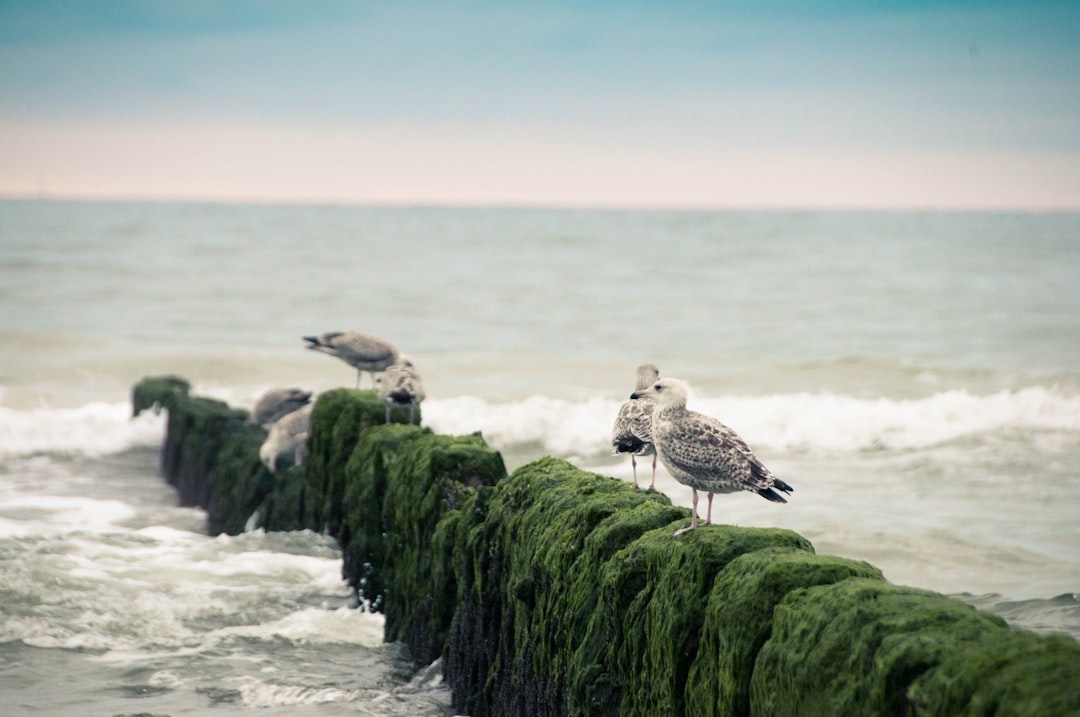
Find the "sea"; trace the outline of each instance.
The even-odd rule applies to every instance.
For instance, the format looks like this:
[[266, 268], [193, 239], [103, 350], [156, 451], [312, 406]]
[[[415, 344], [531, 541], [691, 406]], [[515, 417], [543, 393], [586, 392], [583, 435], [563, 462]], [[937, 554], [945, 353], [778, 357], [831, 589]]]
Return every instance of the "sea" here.
[[[28, 201], [0, 201], [0, 698], [4, 715], [450, 715], [450, 697], [438, 663], [416, 670], [403, 645], [384, 642], [382, 616], [361, 609], [341, 577], [340, 550], [331, 537], [309, 532], [207, 536], [203, 512], [182, 506], [157, 471], [164, 416], [131, 416], [130, 388], [146, 375], [177, 374], [193, 382], [193, 392], [247, 408], [268, 388], [296, 386], [317, 392], [356, 384], [356, 372], [335, 358], [303, 349], [302, 335], [355, 329], [389, 339], [413, 359], [425, 382], [424, 424], [442, 434], [481, 432], [512, 469], [545, 454], [630, 482], [631, 461], [611, 454], [611, 424], [644, 361], [690, 386], [689, 408], [718, 418], [741, 434], [767, 466], [795, 489], [787, 504], [772, 504], [751, 493], [717, 496], [713, 522], [789, 528], [809, 538], [818, 552], [869, 561], [895, 583], [942, 592], [1001, 615], [1019, 629], [1080, 635], [1080, 213], [708, 211]], [[692, 494], [659, 467], [656, 488], [689, 508]], [[638, 481], [648, 484], [652, 463], [638, 460]]]

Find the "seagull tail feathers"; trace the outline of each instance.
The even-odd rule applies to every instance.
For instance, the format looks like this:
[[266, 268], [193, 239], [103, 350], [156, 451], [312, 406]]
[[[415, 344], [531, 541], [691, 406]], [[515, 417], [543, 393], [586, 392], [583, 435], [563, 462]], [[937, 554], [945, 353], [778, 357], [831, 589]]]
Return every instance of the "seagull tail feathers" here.
[[636, 454], [644, 448], [644, 442], [635, 437], [622, 437], [613, 443], [613, 450], [612, 455], [618, 455], [624, 453], [629, 453]]
[[783, 493], [791, 493], [795, 490], [789, 484], [777, 478], [773, 477], [771, 485], [760, 489], [756, 491], [762, 497], [772, 502], [784, 503], [788, 502], [781, 494], [776, 492], [777, 490]]
[[782, 496], [770, 488], [763, 488], [756, 491], [758, 495], [772, 502], [783, 503], [787, 503], [787, 500]]

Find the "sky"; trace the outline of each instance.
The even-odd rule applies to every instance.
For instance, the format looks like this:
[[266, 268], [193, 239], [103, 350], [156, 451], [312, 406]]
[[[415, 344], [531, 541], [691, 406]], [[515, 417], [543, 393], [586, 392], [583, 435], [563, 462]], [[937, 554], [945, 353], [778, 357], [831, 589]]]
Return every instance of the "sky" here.
[[784, 209], [1080, 210], [1080, 1], [884, 2], [879, 0], [607, 2], [603, 1], [377, 2], [338, 0], [0, 0], [0, 197], [325, 203]]

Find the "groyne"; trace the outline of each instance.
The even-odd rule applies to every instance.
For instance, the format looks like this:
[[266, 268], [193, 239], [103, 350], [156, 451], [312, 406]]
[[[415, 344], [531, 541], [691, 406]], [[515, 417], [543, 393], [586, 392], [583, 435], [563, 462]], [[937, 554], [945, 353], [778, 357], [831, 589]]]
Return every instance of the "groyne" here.
[[1080, 715], [1080, 644], [1067, 636], [1044, 636], [1009, 628], [1002, 619], [936, 593], [890, 584], [872, 564], [816, 553], [808, 540], [789, 530], [713, 526], [672, 538], [690, 515], [661, 494], [638, 492], [624, 482], [578, 469], [565, 461], [547, 457], [507, 474], [501, 456], [476, 435], [447, 437], [406, 423], [407, 411], [394, 412], [389, 425], [374, 392], [339, 389], [320, 394], [313, 411], [308, 462], [270, 474], [257, 458], [265, 430], [243, 424], [247, 413], [215, 400], [191, 396], [189, 383], [178, 377], [151, 377], [133, 388], [133, 410], [164, 407], [169, 417], [161, 454], [161, 472], [177, 489], [181, 503], [206, 508], [209, 533], [237, 533], [256, 526], [269, 530], [309, 529], [333, 534], [343, 550], [343, 575], [370, 608], [385, 613], [385, 640], [405, 642], [419, 667], [440, 658], [456, 711], [472, 715]]

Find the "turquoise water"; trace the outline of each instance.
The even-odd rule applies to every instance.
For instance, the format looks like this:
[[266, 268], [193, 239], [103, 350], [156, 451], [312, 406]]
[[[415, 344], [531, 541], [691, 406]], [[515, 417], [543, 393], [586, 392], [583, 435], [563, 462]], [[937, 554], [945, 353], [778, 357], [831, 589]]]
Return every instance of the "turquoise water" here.
[[[348, 365], [303, 349], [302, 335], [349, 328], [385, 336], [413, 357], [425, 380], [424, 423], [446, 434], [480, 430], [513, 466], [543, 454], [558, 454], [590, 470], [630, 480], [630, 463], [609, 456], [610, 422], [633, 387], [635, 366], [647, 360], [691, 385], [690, 407], [717, 417], [738, 430], [773, 471], [796, 488], [791, 503], [779, 507], [750, 494], [719, 497], [713, 517], [726, 523], [785, 526], [810, 537], [818, 551], [869, 560], [895, 582], [961, 595], [1025, 627], [1080, 635], [1080, 366], [1080, 214], [627, 212], [577, 210], [325, 207], [0, 202], [0, 477], [20, 498], [0, 514], [4, 540], [112, 541], [134, 529], [169, 553], [178, 539], [196, 545], [201, 516], [192, 516], [179, 537], [154, 532], [174, 519], [147, 451], [160, 440], [161, 422], [129, 420], [128, 391], [145, 374], [178, 373], [195, 382], [196, 390], [246, 407], [271, 386], [298, 386], [318, 391], [355, 383]], [[210, 688], [241, 696], [212, 704], [223, 714], [250, 701], [300, 694], [313, 715], [375, 699], [362, 685], [332, 699], [323, 681], [256, 688], [248, 672], [225, 673], [218, 685], [161, 665], [145, 674], [180, 704], [195, 704]], [[224, 627], [210, 620], [204, 633], [124, 643], [99, 624], [70, 626], [69, 640], [99, 642], [111, 670], [131, 652], [215, 651]], [[301, 593], [292, 612], [250, 615], [259, 660], [273, 660], [284, 622], [319, 618]], [[421, 699], [427, 715], [443, 709], [438, 685], [413, 686], [391, 657], [375, 656], [387, 694]], [[71, 656], [71, 643], [54, 644], [23, 630], [31, 622], [49, 634], [50, 618], [26, 606], [29, 623], [5, 619], [0, 634], [9, 646]], [[128, 475], [125, 489], [101, 499], [125, 517], [96, 522], [78, 501], [116, 471]], [[661, 472], [657, 487], [689, 507], [690, 491]], [[30, 606], [50, 591], [31, 576], [18, 589]], [[316, 606], [333, 614], [347, 597], [335, 583]], [[26, 543], [8, 542], [4, 560], [28, 560]], [[89, 572], [109, 577], [111, 568], [76, 550]], [[153, 509], [130, 503], [141, 490], [157, 496]], [[252, 590], [274, 575], [250, 574]], [[310, 643], [332, 642], [314, 627]], [[314, 556], [329, 548], [312, 535]]]

